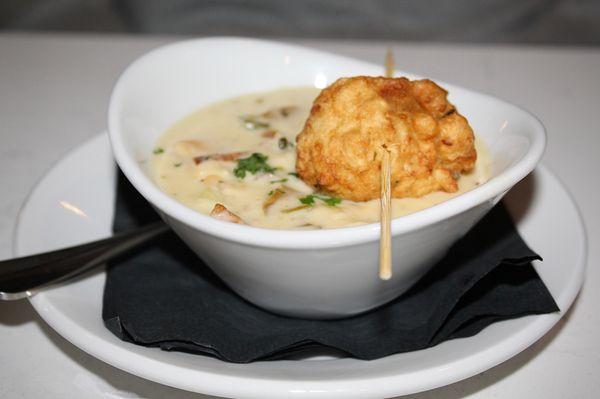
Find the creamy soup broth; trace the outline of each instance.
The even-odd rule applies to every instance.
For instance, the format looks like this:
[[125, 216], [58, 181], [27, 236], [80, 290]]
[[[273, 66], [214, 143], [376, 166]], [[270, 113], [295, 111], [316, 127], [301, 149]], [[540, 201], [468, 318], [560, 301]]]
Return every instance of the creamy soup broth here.
[[[363, 202], [342, 201], [325, 195], [313, 198], [318, 194], [295, 175], [295, 136], [301, 131], [309, 113], [311, 105], [319, 90], [312, 88], [290, 88], [270, 92], [247, 95], [220, 102], [198, 110], [177, 122], [161, 135], [152, 154], [152, 172], [154, 180], [163, 191], [187, 206], [204, 214], [209, 214], [217, 202], [222, 204], [249, 225], [280, 229], [308, 229], [346, 227], [379, 221], [379, 200]], [[394, 218], [409, 214], [441, 202], [469, 190], [486, 181], [490, 175], [490, 158], [482, 142], [476, 139], [478, 158], [474, 170], [459, 177], [459, 190], [455, 193], [435, 192], [419, 198], [392, 199], [392, 211]], [[254, 175], [250, 170], [257, 165], [260, 170]], [[247, 159], [240, 168], [238, 161]], [[255, 153], [260, 155], [248, 159]]]

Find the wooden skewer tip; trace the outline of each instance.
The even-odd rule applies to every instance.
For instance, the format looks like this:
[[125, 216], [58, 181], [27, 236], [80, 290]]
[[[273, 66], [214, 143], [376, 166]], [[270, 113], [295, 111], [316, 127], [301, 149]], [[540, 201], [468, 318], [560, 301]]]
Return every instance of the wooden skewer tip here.
[[379, 276], [381, 280], [388, 280], [392, 277], [391, 240], [391, 155], [389, 149], [382, 147], [381, 176], [381, 200], [380, 223], [381, 227], [380, 244], [380, 253]]
[[388, 47], [385, 58], [385, 77], [391, 78], [394, 74], [394, 59], [392, 50]]

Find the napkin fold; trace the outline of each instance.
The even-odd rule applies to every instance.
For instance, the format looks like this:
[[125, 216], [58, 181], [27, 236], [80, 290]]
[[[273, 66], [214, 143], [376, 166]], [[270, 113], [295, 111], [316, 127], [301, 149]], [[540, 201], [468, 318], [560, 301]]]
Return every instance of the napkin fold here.
[[[169, 233], [136, 252], [108, 264], [102, 315], [106, 327], [122, 340], [137, 344], [212, 356], [226, 361], [241, 363], [289, 356], [313, 347], [333, 349], [359, 359], [375, 359], [396, 353], [423, 349], [450, 339], [472, 336], [493, 322], [528, 315], [560, 311], [530, 262], [542, 258], [525, 244], [504, 207], [499, 204], [462, 239], [453, 246], [445, 258], [412, 288], [396, 300], [370, 312], [341, 320], [308, 320], [280, 316], [258, 308], [235, 294], [210, 271], [174, 233]], [[123, 231], [159, 219], [153, 209], [135, 190], [121, 174], [118, 180], [114, 232]]]

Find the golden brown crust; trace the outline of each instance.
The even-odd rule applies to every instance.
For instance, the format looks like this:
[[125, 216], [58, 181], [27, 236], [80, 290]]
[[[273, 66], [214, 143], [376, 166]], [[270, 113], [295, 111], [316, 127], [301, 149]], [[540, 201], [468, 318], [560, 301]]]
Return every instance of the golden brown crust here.
[[392, 197], [419, 197], [431, 192], [440, 190], [451, 192], [458, 190], [454, 174], [468, 171], [473, 168], [476, 158], [473, 132], [467, 122], [446, 99], [447, 92], [430, 80], [410, 81], [406, 78], [360, 77], [340, 79], [322, 91], [314, 103], [309, 117], [302, 132], [297, 138], [297, 156], [296, 170], [303, 180], [316, 188], [349, 200], [364, 201], [380, 197], [381, 146], [386, 145], [393, 152], [392, 181]]

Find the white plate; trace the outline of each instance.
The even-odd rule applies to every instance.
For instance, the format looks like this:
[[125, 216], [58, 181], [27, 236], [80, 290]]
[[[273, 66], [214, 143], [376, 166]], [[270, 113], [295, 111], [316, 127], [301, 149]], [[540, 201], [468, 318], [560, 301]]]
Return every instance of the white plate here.
[[[545, 167], [540, 167], [508, 195], [506, 201], [513, 217], [518, 220], [518, 229], [529, 245], [545, 257], [543, 263], [536, 262], [535, 267], [563, 311], [559, 314], [526, 317], [494, 324], [473, 337], [449, 341], [429, 349], [395, 355], [373, 361], [327, 358], [257, 362], [245, 365], [232, 364], [206, 357], [142, 347], [120, 341], [104, 328], [101, 316], [104, 273], [98, 273], [73, 283], [40, 293], [31, 299], [31, 303], [43, 319], [66, 339], [90, 354], [125, 371], [161, 383], [186, 390], [230, 397], [261, 398], [300, 396], [339, 398], [389, 397], [421, 391], [449, 384], [479, 373], [515, 355], [536, 341], [555, 324], [571, 304], [581, 287], [585, 267], [586, 241], [582, 220], [574, 203], [562, 185]], [[15, 255], [20, 256], [104, 237], [110, 233], [115, 187], [115, 170], [107, 138], [101, 134], [69, 153], [40, 181], [21, 210], [15, 236]]]

